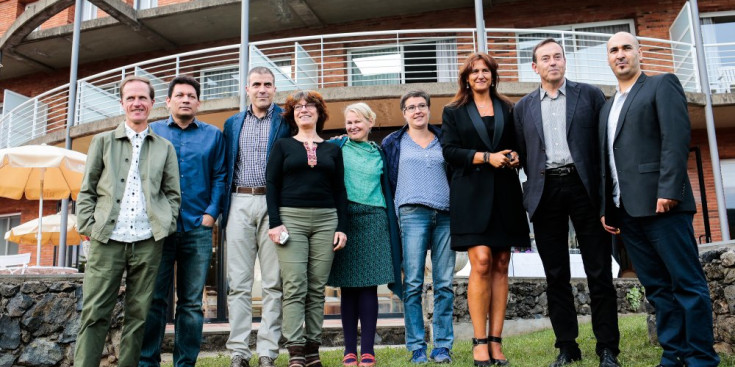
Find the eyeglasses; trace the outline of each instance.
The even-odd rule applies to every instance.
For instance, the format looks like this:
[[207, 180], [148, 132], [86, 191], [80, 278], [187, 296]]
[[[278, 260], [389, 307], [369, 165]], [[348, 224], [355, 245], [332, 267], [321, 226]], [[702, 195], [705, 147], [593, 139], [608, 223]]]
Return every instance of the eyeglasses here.
[[424, 111], [428, 110], [428, 105], [424, 103], [420, 103], [422, 104], [406, 106], [404, 109], [404, 112], [411, 113], [413, 113], [418, 110]]
[[294, 111], [298, 111], [302, 109], [314, 109], [316, 108], [316, 104], [314, 103], [308, 103], [301, 105], [302, 104], [298, 104], [294, 106]]

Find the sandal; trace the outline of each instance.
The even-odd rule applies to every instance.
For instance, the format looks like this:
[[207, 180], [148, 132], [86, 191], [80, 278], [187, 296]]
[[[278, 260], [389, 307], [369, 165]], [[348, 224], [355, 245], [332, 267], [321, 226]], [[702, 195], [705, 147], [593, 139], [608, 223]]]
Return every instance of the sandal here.
[[348, 367], [353, 367], [358, 365], [358, 362], [357, 357], [355, 353], [349, 353], [344, 355], [342, 362], [343, 366]]
[[371, 367], [375, 366], [375, 357], [373, 354], [365, 353], [361, 355], [361, 359], [359, 365], [359, 367]]
[[[493, 361], [489, 360], [484, 360], [480, 361], [476, 360], [473, 359], [474, 365], [476, 367], [487, 367], [491, 365]], [[473, 343], [472, 349], [474, 350], [475, 347], [479, 345], [488, 344], [488, 339], [486, 338], [480, 339], [472, 338], [472, 345]]]
[[[490, 359], [493, 364], [497, 366], [510, 366], [509, 360], [505, 359], [496, 359], [492, 358], [492, 354], [489, 349], [490, 356], [491, 355]], [[491, 342], [497, 343], [502, 345], [502, 337], [488, 336], [488, 340]]]

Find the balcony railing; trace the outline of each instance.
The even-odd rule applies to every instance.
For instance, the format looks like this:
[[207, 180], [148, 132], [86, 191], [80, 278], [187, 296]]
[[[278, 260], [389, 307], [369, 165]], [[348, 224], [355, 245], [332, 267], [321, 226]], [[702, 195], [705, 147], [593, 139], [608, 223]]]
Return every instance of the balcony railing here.
[[[473, 28], [367, 32], [300, 37], [254, 42], [250, 44], [250, 67], [265, 66], [275, 72], [277, 89], [281, 91], [337, 87], [404, 84], [422, 82], [456, 82], [459, 67], [466, 57], [477, 49], [477, 36]], [[133, 74], [148, 77], [154, 86], [156, 97], [155, 106], [164, 106], [168, 82], [177, 74], [193, 75], [202, 84], [201, 99], [206, 100], [237, 96], [239, 92], [239, 44], [183, 53], [132, 64], [80, 79], [77, 86], [78, 98], [73, 111], [77, 125], [124, 115], [119, 102], [119, 84], [125, 76]], [[539, 82], [531, 67], [531, 51], [537, 42], [547, 37], [554, 37], [564, 45], [567, 61], [567, 75], [570, 79], [600, 85], [615, 85], [615, 79], [607, 64], [606, 43], [610, 34], [532, 29], [487, 29], [488, 52], [499, 61], [501, 81]], [[68, 83], [31, 98], [4, 114], [0, 121], [0, 147], [16, 146], [46, 134], [65, 129], [67, 119]], [[698, 91], [699, 83], [692, 44], [656, 39], [640, 38], [643, 53], [642, 68], [649, 73], [671, 72], [677, 75], [687, 91]], [[730, 92], [735, 80], [735, 44], [708, 45], [707, 52], [713, 92]]]

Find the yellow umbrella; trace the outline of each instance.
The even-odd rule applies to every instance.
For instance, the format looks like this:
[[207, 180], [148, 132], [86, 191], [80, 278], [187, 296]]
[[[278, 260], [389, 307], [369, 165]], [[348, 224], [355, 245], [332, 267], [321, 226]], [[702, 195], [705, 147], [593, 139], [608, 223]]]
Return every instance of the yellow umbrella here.
[[[86, 155], [78, 152], [52, 146], [42, 145], [28, 145], [24, 146], [0, 149], [0, 196], [17, 200], [25, 194], [26, 199], [39, 200], [39, 218], [42, 223], [43, 198], [58, 200], [67, 198], [71, 195], [74, 200], [79, 192], [83, 176], [86, 159]], [[38, 227], [37, 244], [37, 265], [40, 265], [41, 235], [42, 224]]]
[[[61, 214], [55, 214], [49, 216], [43, 217], [41, 221], [37, 219], [32, 220], [17, 226], [5, 233], [5, 240], [21, 244], [34, 244], [38, 243], [38, 235], [40, 227], [41, 239], [41, 245], [60, 245], [59, 240], [61, 229]], [[76, 227], [76, 216], [72, 214], [68, 216], [67, 227], [67, 244], [72, 245], [77, 245], [82, 241]]]

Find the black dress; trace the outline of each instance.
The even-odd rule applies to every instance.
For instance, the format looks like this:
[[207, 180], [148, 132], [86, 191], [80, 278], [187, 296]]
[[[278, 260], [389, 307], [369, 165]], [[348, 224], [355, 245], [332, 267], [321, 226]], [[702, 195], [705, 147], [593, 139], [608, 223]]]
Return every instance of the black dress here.
[[[504, 108], [495, 112], [504, 113], [502, 134], [495, 149], [490, 149], [481, 141], [465, 107], [452, 108], [446, 107], [443, 115], [444, 155], [453, 170], [450, 186], [451, 248], [456, 251], [465, 251], [476, 245], [482, 245], [500, 249], [530, 247], [529, 227], [522, 201], [522, 193], [517, 170], [506, 168], [495, 168], [488, 164], [475, 165], [471, 163], [475, 152], [491, 151], [495, 152], [507, 149], [516, 150], [512, 118], [509, 109]], [[495, 116], [482, 117], [483, 124], [491, 140], [495, 139]]]

